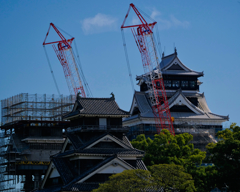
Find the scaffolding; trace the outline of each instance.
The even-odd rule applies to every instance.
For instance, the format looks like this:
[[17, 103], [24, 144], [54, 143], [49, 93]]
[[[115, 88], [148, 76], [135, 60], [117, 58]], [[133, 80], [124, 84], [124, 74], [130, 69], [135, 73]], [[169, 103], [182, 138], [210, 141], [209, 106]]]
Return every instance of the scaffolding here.
[[[205, 146], [209, 143], [216, 143], [217, 141], [215, 136], [216, 134], [216, 130], [215, 132], [216, 127], [213, 126], [199, 125], [189, 122], [180, 122], [180, 124], [172, 124], [174, 125], [175, 133], [176, 135], [180, 134], [187, 133], [191, 134], [193, 136], [193, 140], [190, 142], [194, 144], [194, 147], [204, 151], [206, 150]], [[140, 125], [131, 126], [127, 135], [129, 139], [129, 140], [136, 139], [137, 135], [143, 134], [147, 137], [151, 137], [149, 138], [154, 139], [154, 135], [157, 134], [157, 130], [155, 124], [138, 124]]]
[[42, 128], [49, 131], [54, 131], [52, 127], [63, 127], [64, 122], [62, 120], [62, 116], [72, 111], [76, 96], [72, 95], [66, 96], [60, 95], [34, 94], [22, 93], [1, 101], [0, 148], [0, 191], [7, 191], [11, 192], [20, 191], [30, 191], [36, 183], [38, 175], [33, 175], [25, 173], [19, 173], [17, 167], [24, 165], [34, 165], [45, 166], [49, 164], [49, 162], [41, 162], [28, 160], [26, 161], [25, 157], [35, 150], [39, 151], [44, 150], [60, 150], [62, 145], [57, 143], [50, 144], [44, 143], [38, 143], [28, 144], [22, 141], [22, 136], [18, 135], [14, 130], [21, 130], [25, 127], [33, 128], [36, 127]]
[[13, 143], [11, 139], [11, 134], [9, 131], [5, 132], [2, 131], [0, 134], [0, 180], [0, 191], [5, 191], [14, 192], [19, 190], [16, 187], [17, 183], [19, 183], [18, 185], [20, 186], [19, 177], [17, 177], [14, 173], [16, 170], [16, 160], [17, 160], [15, 151], [12, 149]]
[[16, 95], [1, 101], [1, 121], [2, 125], [3, 125], [17, 121], [24, 120], [32, 120], [51, 121], [60, 120], [63, 115], [71, 111], [75, 100], [76, 96], [72, 95], [66, 96], [61, 95], [57, 95], [35, 94], [23, 93]]

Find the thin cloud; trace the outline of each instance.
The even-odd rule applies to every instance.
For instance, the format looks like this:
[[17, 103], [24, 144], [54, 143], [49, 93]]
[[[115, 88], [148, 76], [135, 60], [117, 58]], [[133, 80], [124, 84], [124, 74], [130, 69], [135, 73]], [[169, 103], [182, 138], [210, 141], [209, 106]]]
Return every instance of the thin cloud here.
[[103, 14], [99, 13], [93, 17], [88, 18], [84, 19], [81, 23], [82, 23], [82, 28], [85, 34], [87, 34], [103, 32], [114, 30], [116, 27], [116, 23], [117, 19], [108, 15]]
[[161, 12], [157, 11], [159, 10], [154, 9], [153, 10], [150, 16], [152, 19], [156, 19], [157, 16], [161, 15]]
[[182, 21], [178, 19], [173, 15], [171, 15], [167, 18], [163, 18], [163, 15], [159, 11], [154, 8], [152, 11], [151, 15], [152, 16], [150, 17], [158, 22], [158, 27], [159, 25], [160, 30], [165, 30], [171, 28], [178, 28], [176, 27], [187, 28], [190, 24], [190, 22], [186, 21]]
[[190, 23], [187, 21], [182, 21], [178, 20], [175, 16], [174, 18], [174, 15], [171, 15], [170, 18], [173, 26], [177, 27], [181, 27], [186, 28], [188, 27]]
[[132, 25], [136, 25], [140, 24], [139, 18], [135, 17], [134, 17], [131, 22]]

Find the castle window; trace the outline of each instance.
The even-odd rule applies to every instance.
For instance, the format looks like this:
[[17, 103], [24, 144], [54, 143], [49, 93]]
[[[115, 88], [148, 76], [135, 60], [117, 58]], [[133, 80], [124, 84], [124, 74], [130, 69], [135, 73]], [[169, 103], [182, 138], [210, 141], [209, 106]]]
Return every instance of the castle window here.
[[188, 81], [181, 81], [181, 87], [188, 87]]
[[171, 87], [171, 80], [164, 80], [165, 89], [167, 87]]
[[99, 118], [99, 125], [100, 129], [106, 129], [107, 127], [107, 119], [105, 118]]
[[195, 88], [195, 81], [189, 81], [189, 84], [190, 88]]
[[172, 83], [172, 87], [174, 87], [178, 88], [180, 85], [180, 81], [176, 80], [173, 80]]

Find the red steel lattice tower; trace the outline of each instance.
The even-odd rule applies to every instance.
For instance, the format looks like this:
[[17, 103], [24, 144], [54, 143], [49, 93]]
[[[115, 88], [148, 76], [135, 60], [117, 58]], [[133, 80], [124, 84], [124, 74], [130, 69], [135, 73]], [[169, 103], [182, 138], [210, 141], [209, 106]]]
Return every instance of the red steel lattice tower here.
[[[163, 77], [161, 71], [153, 34], [153, 29], [157, 22], [147, 23], [143, 17], [133, 4], [130, 4], [128, 11], [121, 27], [122, 31], [125, 28], [131, 28], [132, 32], [141, 55], [144, 70], [144, 74], [148, 88], [148, 92], [154, 116], [156, 126], [158, 133], [163, 129], [166, 129], [170, 131], [170, 133], [174, 135], [175, 133], [171, 117], [169, 106], [165, 89], [164, 84]], [[125, 23], [131, 8], [131, 6], [134, 11], [142, 24], [136, 25], [125, 26]]]
[[[65, 38], [56, 27], [53, 23], [50, 23], [50, 25], [44, 41], [43, 46], [50, 44], [52, 44], [52, 46], [63, 68], [64, 73], [67, 83], [70, 93], [70, 94], [75, 95], [80, 91], [82, 97], [86, 97], [86, 95], [84, 89], [78, 70], [77, 64], [73, 53], [72, 46], [71, 46], [74, 39], [74, 38], [69, 39], [65, 39]], [[57, 41], [45, 43], [48, 36], [51, 26], [56, 32], [61, 39], [61, 41]], [[58, 45], [56, 47], [55, 43], [56, 44]]]

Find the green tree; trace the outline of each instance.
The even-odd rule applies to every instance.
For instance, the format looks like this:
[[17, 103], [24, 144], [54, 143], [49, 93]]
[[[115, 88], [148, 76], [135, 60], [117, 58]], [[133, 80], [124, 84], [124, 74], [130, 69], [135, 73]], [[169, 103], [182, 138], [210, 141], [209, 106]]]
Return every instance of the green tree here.
[[148, 136], [147, 140], [144, 134], [140, 134], [142, 135], [138, 135], [136, 139], [135, 139], [130, 143], [134, 146], [133, 147], [144, 151], [147, 152], [148, 148], [149, 145], [153, 142]]
[[185, 172], [185, 170], [183, 166], [171, 164], [162, 164], [158, 165], [154, 165], [150, 167], [151, 174], [153, 178], [154, 182], [154, 188], [160, 190], [160, 189], [164, 192], [176, 191], [181, 192], [192, 192], [196, 191], [196, 189], [194, 185], [194, 181], [191, 175]]
[[220, 140], [216, 143], [211, 143], [207, 145], [207, 148], [210, 154], [209, 158], [211, 162], [213, 162], [218, 172], [217, 182], [217, 186], [218, 188], [222, 188], [223, 187], [228, 189], [228, 191], [240, 191], [240, 136], [240, 127], [235, 124], [237, 123], [233, 123], [230, 127], [230, 129], [223, 130], [218, 132], [217, 135]]
[[98, 189], [93, 190], [93, 192], [142, 192], [142, 190], [151, 186], [152, 184], [152, 179], [150, 175], [150, 172], [146, 170], [141, 170], [137, 169], [139, 170], [126, 170], [121, 173], [110, 176], [108, 181], [100, 185]]
[[144, 135], [139, 135], [136, 139], [131, 142], [133, 147], [137, 148], [146, 152], [144, 159], [144, 163], [148, 166], [159, 164], [169, 164], [173, 163], [178, 165], [182, 165], [186, 168], [194, 166], [197, 164], [201, 164], [205, 157], [206, 157], [206, 153], [198, 149], [194, 149], [194, 145], [189, 141], [192, 141], [193, 137], [192, 135], [187, 133], [181, 134], [174, 136], [167, 130], [162, 130], [160, 133], [155, 135], [153, 140], [149, 139], [151, 138], [146, 139]]
[[100, 185], [98, 189], [93, 190], [93, 192], [139, 192], [148, 191], [145, 189], [150, 189], [153, 191], [159, 191], [168, 192], [172, 191], [185, 192], [192, 192], [196, 191], [194, 186], [194, 182], [191, 175], [184, 172], [184, 168], [181, 166], [172, 164], [170, 165], [167, 164], [163, 165], [154, 165], [150, 167], [150, 171], [144, 170], [126, 170], [121, 173], [116, 174], [109, 177], [109, 180], [104, 183]]
[[143, 158], [144, 162], [148, 167], [157, 164], [171, 164], [182, 165], [185, 169], [187, 173], [191, 174], [195, 182], [195, 186], [199, 192], [204, 192], [209, 191], [215, 187], [215, 182], [216, 170], [214, 166], [202, 167], [200, 166], [202, 162], [206, 157], [206, 153], [198, 149], [194, 149], [194, 145], [191, 143], [193, 136], [187, 133], [181, 134], [174, 136], [167, 130], [162, 130], [160, 134], [154, 136], [154, 139], [152, 140], [149, 138], [146, 139], [144, 135], [140, 135], [134, 140], [132, 142], [133, 147], [137, 148], [146, 152], [144, 159]]
[[205, 166], [207, 167], [201, 166], [197, 167], [197, 166], [189, 170], [188, 173], [192, 175], [194, 179], [194, 183], [196, 187], [198, 192], [203, 192], [210, 191], [216, 187], [216, 185], [217, 171], [215, 166]]

